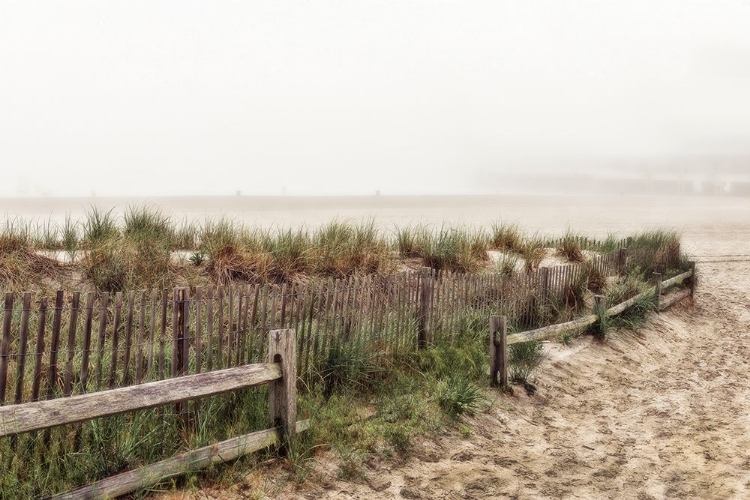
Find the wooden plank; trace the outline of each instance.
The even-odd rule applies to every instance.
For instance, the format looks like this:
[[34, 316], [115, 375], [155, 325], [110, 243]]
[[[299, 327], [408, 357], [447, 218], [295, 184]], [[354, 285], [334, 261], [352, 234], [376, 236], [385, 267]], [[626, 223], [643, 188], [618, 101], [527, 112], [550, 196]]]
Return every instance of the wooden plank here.
[[285, 328], [285, 324], [286, 312], [288, 303], [287, 294], [287, 284], [282, 282], [281, 291], [281, 308], [280, 313], [279, 328]]
[[433, 287], [431, 275], [431, 270], [428, 268], [422, 268], [420, 276], [419, 322], [418, 337], [418, 349], [424, 349], [432, 340], [429, 321], [431, 305], [432, 291]]
[[210, 371], [213, 369], [213, 351], [214, 347], [213, 334], [214, 312], [213, 309], [214, 295], [214, 291], [213, 287], [208, 288], [207, 307], [207, 326], [206, 324], [207, 332], [207, 370]]
[[40, 385], [43, 378], [43, 373], [42, 364], [45, 347], [44, 336], [46, 327], [47, 305], [47, 298], [43, 296], [40, 300], [38, 315], [38, 322], [36, 343], [35, 350], [35, 360], [32, 387], [32, 401], [38, 401], [40, 392]]
[[691, 289], [685, 289], [669, 295], [663, 298], [660, 303], [659, 308], [660, 311], [664, 310], [670, 307], [680, 301], [691, 296]]
[[59, 343], [64, 297], [62, 290], [58, 290], [56, 294], [55, 307], [54, 312], [52, 337], [51, 341], [50, 360], [48, 372], [48, 382], [46, 398], [50, 399], [53, 395], [54, 389], [58, 382], [58, 368], [57, 363], [58, 359]]
[[73, 363], [75, 355], [77, 324], [78, 312], [80, 304], [80, 292], [74, 292], [72, 298], [68, 332], [67, 357], [65, 367], [63, 389], [63, 393], [66, 397], [72, 394], [73, 377], [74, 377]]
[[328, 353], [327, 349], [329, 349], [332, 338], [331, 331], [334, 320], [329, 313], [331, 309], [331, 305], [333, 302], [333, 316], [335, 316], [337, 298], [340, 279], [333, 280], [333, 289], [329, 289], [327, 296], [328, 298], [325, 312], [324, 321], [325, 329], [321, 338], [321, 353], [323, 358], [327, 357]]
[[86, 294], [86, 315], [83, 321], [83, 352], [81, 356], [81, 392], [86, 392], [89, 380], [89, 358], [91, 354], [91, 329], [94, 319], [94, 292], [90, 292]]
[[[277, 295], [275, 292], [276, 286], [271, 285], [269, 289], [271, 296], [271, 301], [270, 308], [268, 312], [269, 316], [269, 329], [271, 330], [276, 329], [276, 305]], [[265, 338], [265, 335], [262, 336]]]
[[14, 401], [15, 405], [22, 402], [23, 385], [27, 353], [28, 337], [29, 320], [31, 305], [32, 294], [29, 292], [25, 292], [23, 298], [21, 324], [21, 328], [18, 349], [17, 364], [16, 383]]
[[621, 303], [606, 310], [605, 314], [608, 316], [612, 316], [617, 315], [621, 313], [649, 294], [653, 294], [655, 290], [654, 286], [645, 291]]
[[174, 288], [172, 294], [172, 351], [170, 371], [172, 377], [175, 377], [179, 375], [179, 371], [181, 359], [180, 355], [181, 342], [182, 336], [185, 333], [180, 331], [181, 326], [178, 321], [178, 316], [182, 303], [180, 296], [181, 289]]
[[[132, 471], [128, 471], [67, 493], [51, 497], [55, 500], [86, 500], [96, 498], [115, 498], [140, 489], [148, 488], [166, 478], [225, 463], [263, 449], [279, 445], [282, 440], [280, 428], [273, 428], [248, 434], [184, 453], [156, 463]], [[296, 422], [296, 433], [303, 432], [309, 428], [309, 420]]]
[[248, 361], [253, 363], [255, 359], [254, 354], [255, 342], [257, 330], [257, 325], [258, 303], [260, 291], [260, 286], [257, 284], [253, 284], [253, 303], [250, 321], [250, 327], [251, 331], [250, 336], [250, 344], [248, 348]]
[[128, 293], [128, 302], [126, 318], [125, 337], [125, 346], [123, 368], [122, 385], [128, 385], [130, 382], [130, 361], [132, 348], [133, 334], [134, 305], [135, 299], [134, 290]]
[[236, 347], [236, 338], [237, 330], [234, 324], [234, 292], [233, 288], [230, 284], [228, 287], [228, 310], [227, 343], [226, 366], [228, 367], [233, 365], [233, 354]]
[[347, 325], [349, 313], [349, 302], [351, 299], [351, 290], [353, 286], [353, 276], [349, 276], [346, 282], [346, 284], [342, 292], [342, 304], [340, 308], [340, 319], [338, 322], [338, 337], [341, 342], [346, 342], [347, 332]]
[[216, 360], [216, 365], [219, 369], [223, 368], [224, 344], [224, 298], [225, 294], [224, 287], [220, 286], [217, 293], [218, 297], [218, 330], [217, 332], [218, 338]]
[[682, 282], [687, 279], [694, 275], [692, 269], [673, 277], [666, 280], [662, 281], [662, 290], [664, 291], [668, 288]]
[[354, 341], [358, 347], [362, 345], [363, 340], [368, 323], [366, 316], [370, 296], [369, 289], [370, 291], [371, 276], [366, 275], [360, 280], [358, 297], [359, 303], [357, 318], [357, 326], [354, 338]]
[[10, 340], [14, 299], [14, 294], [8, 291], [5, 295], [5, 304], [2, 337], [0, 340], [0, 404], [5, 403], [5, 398], [7, 383], [7, 376], [9, 364], [9, 358]]
[[121, 315], [123, 299], [122, 300], [123, 292], [116, 292], [115, 297], [115, 306], [113, 327], [112, 336], [112, 349], [109, 379], [108, 380], [108, 387], [111, 389], [115, 387], [117, 375], [117, 363], [119, 355], [119, 332], [121, 324]]
[[152, 290], [151, 298], [150, 321], [147, 361], [147, 367], [146, 380], [153, 380], [154, 368], [155, 340], [156, 340], [156, 319], [158, 307], [158, 298], [159, 294], [157, 290]]
[[147, 300], [145, 291], [141, 291], [137, 341], [137, 346], [135, 364], [136, 371], [135, 376], [135, 382], [138, 384], [142, 383], [143, 379], [144, 349], [146, 314]]
[[0, 407], [0, 437], [59, 426], [122, 413], [165, 405], [218, 394], [258, 385], [280, 379], [282, 375], [282, 368], [280, 362], [249, 365], [125, 387], [82, 395]]
[[182, 376], [186, 374], [188, 367], [189, 347], [188, 343], [189, 337], [189, 297], [187, 288], [180, 288], [175, 290], [174, 315], [174, 333], [173, 357], [174, 363], [172, 371], [172, 376]]
[[[324, 341], [321, 337], [325, 336], [327, 332], [327, 323], [328, 311], [330, 307], [330, 299], [333, 285], [333, 281], [330, 277], [324, 290], [324, 294], [321, 294], [321, 299], [323, 302], [319, 304], [314, 340], [315, 340], [312, 359], [313, 359], [313, 363], [319, 362]], [[321, 328], [323, 331], [321, 334]]]
[[269, 284], [267, 283], [263, 285], [263, 297], [261, 307], [260, 334], [260, 348], [259, 350], [260, 354], [259, 356], [262, 360], [264, 351], [266, 335], [267, 327], [267, 308], [269, 289]]
[[511, 334], [507, 335], [507, 345], [535, 340], [541, 340], [554, 338], [562, 333], [582, 328], [595, 323], [598, 321], [598, 315], [591, 314], [566, 323], [562, 323], [519, 333]]
[[195, 305], [196, 326], [195, 345], [196, 356], [195, 371], [198, 375], [202, 371], [203, 357], [202, 337], [203, 333], [202, 323], [203, 319], [202, 314], [202, 290], [198, 288], [193, 302]]
[[165, 349], [167, 325], [167, 311], [169, 302], [168, 297], [168, 290], [163, 290], [161, 294], [162, 299], [160, 309], [161, 322], [160, 323], [159, 343], [158, 362], [158, 377], [160, 380], [165, 378]]
[[320, 306], [320, 300], [323, 290], [323, 286], [321, 282], [319, 294], [314, 296], [313, 287], [308, 285], [309, 302], [308, 306], [309, 308], [307, 322], [307, 333], [303, 344], [304, 352], [304, 367], [303, 374], [307, 374], [310, 367], [309, 363], [310, 357], [311, 346], [313, 342], [312, 330], [315, 308], [315, 300], [317, 297], [318, 309]]
[[329, 338], [329, 345], [333, 344], [334, 340], [337, 340], [337, 327], [339, 323], [338, 317], [342, 308], [343, 298], [346, 286], [346, 281], [342, 279], [337, 279], [335, 286], [333, 314], [331, 320], [330, 327], [328, 328], [326, 338]]
[[237, 347], [235, 357], [235, 364], [238, 365], [245, 362], [245, 351], [247, 330], [246, 309], [248, 298], [247, 286], [243, 292], [243, 286], [238, 286], [238, 304], [237, 337]]
[[251, 355], [252, 327], [253, 326], [250, 320], [250, 306], [251, 298], [254, 298], [257, 285], [252, 285], [248, 284], [246, 287], [243, 317], [243, 363], [252, 363]]
[[244, 304], [246, 300], [246, 293], [243, 292], [243, 287], [238, 284], [237, 291], [237, 300], [238, 304], [237, 309], [237, 323], [235, 341], [236, 339], [235, 354], [235, 365], [239, 365], [244, 359], [243, 351], [244, 347], [244, 335], [245, 329], [243, 325], [243, 314]]

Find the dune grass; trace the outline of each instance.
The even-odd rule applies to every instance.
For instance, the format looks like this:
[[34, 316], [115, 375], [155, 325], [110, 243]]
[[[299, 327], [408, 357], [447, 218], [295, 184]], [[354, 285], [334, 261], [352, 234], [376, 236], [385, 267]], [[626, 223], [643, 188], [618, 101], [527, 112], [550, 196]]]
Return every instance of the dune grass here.
[[[27, 255], [41, 251], [65, 251], [72, 262], [69, 274], [83, 277], [76, 286], [108, 292], [186, 284], [196, 286], [237, 282], [264, 283], [286, 283], [314, 278], [340, 278], [356, 275], [392, 273], [406, 265], [413, 268], [424, 266], [457, 273], [500, 272], [509, 275], [521, 266], [527, 273], [538, 269], [551, 246], [570, 263], [585, 262], [584, 251], [597, 252], [613, 251], [623, 245], [629, 248], [628, 273], [637, 272], [645, 279], [656, 270], [665, 273], [685, 267], [679, 248], [679, 234], [673, 231], [645, 230], [621, 241], [611, 234], [603, 240], [589, 238], [568, 229], [559, 241], [525, 234], [516, 223], [494, 222], [487, 231], [482, 228], [417, 225], [396, 228], [388, 232], [379, 230], [373, 220], [354, 223], [334, 220], [318, 228], [290, 228], [258, 229], [228, 219], [206, 220], [201, 223], [185, 219], [175, 220], [148, 206], [130, 206], [121, 214], [95, 207], [90, 208], [82, 220], [65, 219], [64, 223], [56, 224], [50, 220], [35, 225], [18, 218], [7, 218], [0, 233], [5, 240], [24, 247]], [[11, 279], [10, 270], [0, 275], [0, 285], [15, 289], [27, 282], [50, 290], [61, 284], [56, 277], [32, 277], [34, 265], [27, 274], [20, 273], [21, 279]], [[176, 251], [197, 255], [199, 267], [174, 256]], [[490, 250], [503, 252], [499, 265], [490, 264]], [[4, 258], [6, 268], [16, 266]]]
[[[76, 270], [96, 290], [113, 291], [169, 287], [179, 280], [189, 283], [279, 283], [369, 274], [386, 275], [395, 271], [405, 258], [414, 267], [421, 265], [468, 274], [497, 270], [509, 277], [538, 268], [552, 240], [526, 236], [514, 225], [496, 225], [488, 232], [466, 228], [411, 226], [383, 234], [371, 220], [356, 224], [334, 221], [319, 228], [260, 230], [225, 219], [198, 224], [173, 220], [150, 208], [132, 207], [119, 219], [110, 212], [92, 209], [83, 222], [68, 220], [59, 229], [48, 223], [38, 229], [17, 219], [7, 221], [0, 235], [0, 284], [18, 291], [33, 286], [43, 289], [51, 278], [59, 281], [64, 273]], [[386, 354], [381, 323], [371, 322], [363, 329], [369, 336], [355, 343], [330, 342], [322, 359], [300, 383], [300, 418], [313, 418], [312, 432], [303, 436], [290, 458], [301, 481], [307, 476], [306, 459], [326, 449], [338, 459], [340, 477], [361, 477], [369, 456], [407, 457], [417, 437], [451, 426], [459, 426], [462, 417], [482, 410], [487, 383], [487, 312], [508, 314], [511, 331], [569, 320], [590, 307], [591, 293], [605, 293], [608, 305], [627, 299], [647, 287], [648, 258], [679, 267], [687, 265], [679, 250], [679, 235], [668, 231], [640, 233], [627, 241], [634, 256], [625, 275], [610, 280], [588, 260], [583, 262], [579, 279], [557, 296], [543, 300], [531, 293], [518, 308], [506, 311], [492, 293], [480, 290], [457, 309], [455, 319], [435, 325], [435, 341], [425, 350], [406, 349]], [[160, 459], [180, 451], [268, 426], [263, 392], [218, 397], [202, 403], [189, 428], [169, 411], [150, 410], [53, 430], [49, 444], [44, 443], [44, 432], [22, 436], [15, 442], [0, 440], [3, 473], [0, 477], [0, 497], [19, 498], [43, 496]], [[516, 380], [526, 381], [540, 362], [537, 344], [519, 346], [509, 361]], [[648, 296], [620, 318], [599, 326], [602, 333], [614, 325], [636, 326], [651, 306]], [[563, 253], [572, 262], [583, 248], [617, 248], [610, 237], [596, 244], [568, 231], [561, 241], [570, 240], [571, 253]], [[62, 249], [80, 254], [76, 262], [65, 266], [35, 252], [41, 249]], [[201, 252], [200, 262], [173, 263], [170, 252], [177, 250]], [[490, 264], [488, 250], [502, 250], [501, 262]], [[411, 310], [404, 312], [411, 337], [416, 336]], [[200, 476], [173, 479], [177, 485], [189, 484]]]

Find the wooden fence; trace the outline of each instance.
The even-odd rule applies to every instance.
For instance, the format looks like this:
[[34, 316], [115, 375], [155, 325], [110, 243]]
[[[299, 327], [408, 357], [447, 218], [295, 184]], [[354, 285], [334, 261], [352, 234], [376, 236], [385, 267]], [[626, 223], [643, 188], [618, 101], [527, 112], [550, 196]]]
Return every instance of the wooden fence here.
[[[484, 323], [489, 315], [504, 315], [515, 331], [533, 329], [560, 322], [585, 306], [575, 293], [593, 271], [605, 276], [623, 274], [631, 264], [627, 250], [621, 249], [580, 264], [563, 265], [510, 275], [495, 273], [472, 275], [431, 270], [411, 271], [385, 276], [353, 276], [341, 279], [278, 285], [267, 284], [216, 287], [191, 291], [183, 287], [170, 291], [88, 294], [57, 292], [52, 303], [30, 292], [20, 295], [5, 293], [3, 324], [0, 341], [0, 406], [76, 395], [262, 361], [268, 330], [290, 328], [298, 332], [297, 372], [311, 384], [319, 380], [318, 374], [332, 347], [344, 345], [361, 350], [374, 362], [414, 350], [433, 341], [450, 339], [473, 322]], [[655, 267], [672, 269], [677, 263], [651, 264]]]
[[[507, 329], [507, 318], [503, 316], [491, 316], [489, 325], [490, 329], [489, 348], [490, 370], [490, 382], [492, 386], [508, 387], [508, 378], [507, 347], [512, 344], [556, 338], [567, 332], [578, 331], [596, 323], [603, 317], [612, 317], [620, 314], [635, 304], [644, 297], [651, 294], [655, 294], [655, 307], [657, 311], [663, 310], [687, 297], [694, 298], [695, 285], [695, 261], [690, 261], [690, 270], [662, 281], [662, 273], [654, 272], [654, 286], [645, 291], [605, 310], [603, 296], [595, 296], [593, 312], [589, 314], [571, 321], [509, 335]], [[662, 301], [662, 294], [673, 286], [690, 279], [690, 287], [680, 291]]]
[[157, 483], [165, 477], [205, 467], [215, 462], [230, 460], [279, 443], [292, 444], [297, 432], [307, 428], [307, 421], [296, 422], [296, 339], [294, 330], [274, 330], [268, 334], [268, 354], [266, 363], [241, 366], [188, 376], [60, 399], [25, 403], [0, 407], [0, 437], [9, 436], [134, 411], [200, 398], [269, 383], [269, 411], [273, 428], [230, 439], [201, 449], [191, 451], [160, 462], [99, 481], [56, 498], [84, 499], [89, 498], [111, 498]]

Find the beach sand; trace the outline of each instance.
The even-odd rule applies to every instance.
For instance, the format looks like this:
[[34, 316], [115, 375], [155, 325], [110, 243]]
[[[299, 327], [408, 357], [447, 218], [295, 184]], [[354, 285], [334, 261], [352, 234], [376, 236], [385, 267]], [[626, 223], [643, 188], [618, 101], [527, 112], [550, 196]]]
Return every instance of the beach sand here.
[[[569, 346], [547, 343], [547, 358], [537, 373], [537, 395], [528, 396], [518, 388], [512, 396], [493, 393], [490, 410], [465, 421], [471, 432], [469, 438], [455, 432], [418, 442], [404, 463], [372, 462], [364, 480], [349, 482], [336, 480], [337, 463], [328, 455], [316, 457], [317, 480], [296, 486], [286, 471], [274, 465], [254, 471], [231, 487], [169, 494], [164, 498], [244, 498], [253, 494], [290, 499], [493, 498], [566, 498], [703, 499], [750, 498], [750, 317], [750, 199], [733, 198], [522, 198], [424, 202], [416, 208], [405, 203], [373, 211], [381, 223], [413, 222], [482, 224], [499, 219], [516, 221], [527, 230], [558, 234], [568, 226], [576, 231], [597, 235], [613, 232], [624, 235], [640, 229], [663, 227], [681, 230], [685, 249], [695, 257], [700, 280], [694, 307], [687, 301], [651, 318], [641, 332], [615, 331], [603, 344], [587, 337], [577, 339]], [[321, 208], [304, 216], [310, 221], [332, 215], [359, 218], [373, 207]]]

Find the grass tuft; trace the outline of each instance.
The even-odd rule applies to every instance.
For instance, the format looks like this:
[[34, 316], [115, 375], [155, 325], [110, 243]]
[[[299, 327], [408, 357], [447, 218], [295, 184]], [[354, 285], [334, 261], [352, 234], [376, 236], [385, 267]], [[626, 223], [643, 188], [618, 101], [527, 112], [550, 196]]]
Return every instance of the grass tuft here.
[[545, 358], [544, 349], [544, 344], [540, 341], [529, 341], [510, 345], [508, 353], [509, 375], [511, 381], [518, 383], [527, 383], [530, 376], [540, 365]]

